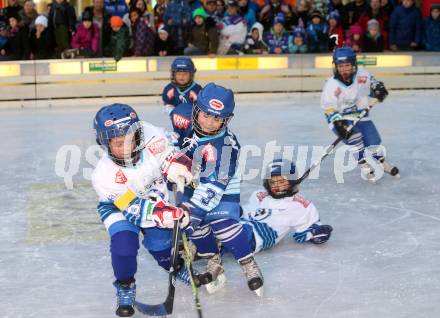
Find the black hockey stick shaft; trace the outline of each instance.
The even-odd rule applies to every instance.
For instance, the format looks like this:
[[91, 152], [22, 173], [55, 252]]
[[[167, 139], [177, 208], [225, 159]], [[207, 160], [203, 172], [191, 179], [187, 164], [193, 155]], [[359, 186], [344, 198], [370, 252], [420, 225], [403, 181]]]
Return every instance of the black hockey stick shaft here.
[[[327, 147], [324, 153], [320, 158], [320, 159], [311, 165], [297, 181], [296, 183], [299, 184], [305, 180], [315, 168], [319, 166], [324, 159], [328, 156], [343, 139], [344, 138], [338, 137], [333, 143], [328, 146]], [[348, 132], [351, 132], [352, 130], [361, 119], [365, 117], [378, 101], [376, 98], [372, 103], [369, 104], [366, 108], [362, 110], [358, 117], [347, 129]]]
[[151, 316], [163, 316], [171, 314], [173, 310], [175, 290], [176, 278], [176, 273], [178, 261], [178, 247], [180, 227], [180, 220], [175, 220], [174, 222], [172, 242], [171, 257], [171, 264], [169, 272], [168, 294], [166, 299], [163, 303], [154, 305], [150, 305], [141, 303], [136, 301], [135, 305], [139, 312]]

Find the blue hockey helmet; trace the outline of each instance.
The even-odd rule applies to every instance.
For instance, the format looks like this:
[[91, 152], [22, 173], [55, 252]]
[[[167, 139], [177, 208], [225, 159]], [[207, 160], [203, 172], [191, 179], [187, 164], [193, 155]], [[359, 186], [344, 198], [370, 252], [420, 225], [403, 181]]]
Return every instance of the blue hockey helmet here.
[[334, 70], [333, 70], [335, 78], [336, 78], [344, 82], [347, 82], [347, 80], [344, 80], [339, 73], [337, 67], [337, 65], [342, 64], [351, 64], [353, 67], [352, 73], [349, 80], [348, 79], [349, 84], [351, 84], [353, 75], [357, 72], [357, 59], [356, 54], [351, 47], [343, 47], [341, 48], [336, 48], [333, 54], [333, 58]]
[[[143, 135], [138, 115], [134, 109], [130, 106], [125, 104], [116, 103], [111, 105], [103, 106], [97, 113], [94, 120], [94, 128], [96, 136], [96, 142], [103, 147], [113, 161], [120, 166], [125, 166], [136, 163], [138, 161], [140, 154]], [[113, 155], [110, 148], [110, 141], [114, 138], [130, 134], [133, 133], [135, 140], [135, 147], [132, 151], [130, 158], [118, 158]], [[135, 125], [140, 128], [134, 129]]]
[[[226, 128], [230, 120], [232, 119], [235, 106], [234, 96], [233, 91], [213, 83], [209, 83], [198, 93], [197, 100], [194, 104], [193, 107], [192, 117], [194, 129], [198, 134], [203, 136], [212, 135], [216, 135]], [[198, 117], [201, 111], [206, 114], [222, 120], [220, 127], [216, 130], [209, 133], [203, 130], [198, 121]]]
[[[180, 89], [184, 89], [188, 87], [192, 84], [196, 70], [196, 69], [193, 62], [191, 58], [187, 57], [179, 57], [175, 58], [171, 65], [171, 82], [178, 86]], [[190, 74], [190, 78], [188, 82], [189, 83], [181, 84], [177, 83], [175, 75], [178, 72], [187, 72]]]
[[[273, 198], [278, 199], [294, 195], [299, 191], [298, 186], [298, 178], [295, 163], [289, 160], [285, 159], [275, 159], [267, 165], [264, 174], [264, 178], [263, 185], [267, 191]], [[290, 183], [288, 189], [280, 185], [281, 181], [275, 182], [270, 180], [275, 176], [281, 176]]]

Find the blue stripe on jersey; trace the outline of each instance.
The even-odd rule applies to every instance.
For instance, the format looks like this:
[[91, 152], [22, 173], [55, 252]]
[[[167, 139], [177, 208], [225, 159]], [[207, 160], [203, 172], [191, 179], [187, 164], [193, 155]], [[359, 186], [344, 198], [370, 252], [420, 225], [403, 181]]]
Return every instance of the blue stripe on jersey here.
[[99, 202], [98, 206], [97, 207], [98, 212], [100, 215], [101, 221], [104, 222], [107, 217], [111, 214], [114, 213], [118, 213], [119, 211], [113, 203], [114, 202]]
[[260, 237], [262, 239], [263, 245], [261, 249], [262, 250], [269, 249], [274, 246], [278, 237], [278, 233], [266, 223], [253, 220], [249, 221], [251, 222], [257, 233]]
[[119, 232], [125, 231], [129, 231], [133, 232], [137, 234], [139, 233], [139, 228], [137, 227], [133, 224], [125, 220], [124, 221], [120, 220], [122, 221], [118, 221], [112, 224], [108, 230], [110, 236], [112, 236], [118, 233]]

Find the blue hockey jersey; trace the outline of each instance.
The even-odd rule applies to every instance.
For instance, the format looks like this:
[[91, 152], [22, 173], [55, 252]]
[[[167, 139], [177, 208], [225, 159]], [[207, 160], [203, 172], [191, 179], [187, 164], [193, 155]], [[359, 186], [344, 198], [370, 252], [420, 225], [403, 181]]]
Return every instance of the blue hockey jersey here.
[[241, 175], [238, 165], [238, 161], [240, 146], [235, 135], [228, 129], [214, 136], [200, 137], [195, 134], [192, 124], [192, 105], [187, 103], [178, 105], [170, 114], [174, 131], [178, 136], [178, 145], [180, 149], [184, 150], [185, 154], [193, 160], [193, 172], [194, 178], [192, 187], [186, 187], [184, 195], [195, 207], [192, 213], [202, 218], [209, 212], [216, 208], [222, 202], [232, 202], [239, 203], [240, 199], [240, 189]]
[[164, 89], [162, 94], [162, 98], [166, 113], [170, 113], [173, 109], [176, 106], [183, 103], [192, 103], [197, 100], [197, 96], [202, 87], [198, 83], [193, 82], [191, 86], [186, 89], [182, 91], [173, 83], [169, 83]]

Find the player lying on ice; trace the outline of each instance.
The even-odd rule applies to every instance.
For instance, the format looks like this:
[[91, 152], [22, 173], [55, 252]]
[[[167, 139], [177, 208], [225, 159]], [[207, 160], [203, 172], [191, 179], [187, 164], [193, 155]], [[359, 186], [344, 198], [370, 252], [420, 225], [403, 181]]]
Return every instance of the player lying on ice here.
[[253, 255], [252, 250], [240, 220], [240, 188], [241, 174], [237, 165], [240, 146], [236, 136], [228, 129], [228, 124], [232, 118], [235, 105], [233, 91], [210, 82], [200, 91], [194, 104], [180, 104], [170, 114], [174, 130], [178, 136], [178, 144], [193, 161], [193, 167], [194, 181], [192, 187], [186, 186], [180, 205], [190, 211], [190, 225], [186, 228], [186, 232], [196, 247], [200, 256], [207, 261], [206, 272], [199, 275], [200, 284], [209, 284], [224, 272], [216, 242], [217, 239], [227, 251], [231, 252], [243, 271], [247, 280], [248, 287], [259, 295], [262, 293], [263, 277]]
[[[316, 244], [321, 244], [327, 242], [331, 235], [333, 228], [329, 225], [322, 225], [318, 211], [313, 203], [298, 194], [299, 190], [299, 186], [296, 182], [297, 176], [295, 164], [288, 160], [282, 159], [276, 159], [267, 166], [264, 176], [263, 187], [253, 192], [248, 201], [243, 207], [243, 213], [241, 220], [249, 242], [254, 253], [269, 249], [273, 247], [277, 244], [287, 235], [291, 234], [294, 240], [300, 243], [309, 242]], [[210, 287], [208, 290], [211, 294], [222, 287], [220, 283]], [[192, 251], [195, 259], [197, 250], [193, 246]], [[225, 277], [221, 278], [225, 281]]]
[[[189, 218], [185, 211], [168, 203], [168, 192], [166, 182], [179, 183], [192, 181], [191, 160], [178, 152], [165, 136], [164, 131], [145, 122], [140, 122], [137, 113], [130, 106], [123, 104], [114, 104], [100, 108], [95, 117], [94, 124], [97, 143], [103, 147], [105, 153], [98, 163], [92, 175], [92, 184], [99, 197], [98, 212], [110, 236], [110, 249], [112, 266], [115, 278], [114, 286], [117, 290], [117, 316], [128, 317], [134, 314], [133, 306], [136, 294], [135, 275], [137, 268], [137, 255], [139, 247], [139, 233], [143, 233], [143, 245], [164, 269], [169, 270], [171, 253], [172, 231], [174, 220], [181, 219], [182, 225], [188, 224]], [[179, 274], [186, 268], [181, 267]]]
[[343, 139], [344, 143], [353, 146], [356, 150], [355, 154], [361, 169], [363, 178], [373, 182], [377, 180], [374, 167], [368, 163], [364, 155], [366, 147], [373, 152], [374, 157], [378, 162], [377, 167], [382, 167], [383, 171], [394, 176], [398, 176], [399, 171], [397, 167], [392, 166], [389, 162], [385, 160], [385, 156], [380, 152], [378, 146], [381, 145], [381, 138], [373, 122], [367, 115], [360, 120], [350, 132], [349, 127], [356, 120], [363, 110], [369, 106], [370, 101], [369, 97], [375, 98], [381, 102], [387, 97], [388, 93], [383, 83], [377, 80], [364, 68], [357, 68], [357, 58], [355, 52], [349, 47], [336, 48], [333, 55], [334, 75], [326, 81], [321, 98], [321, 104], [330, 127], [334, 133]]

